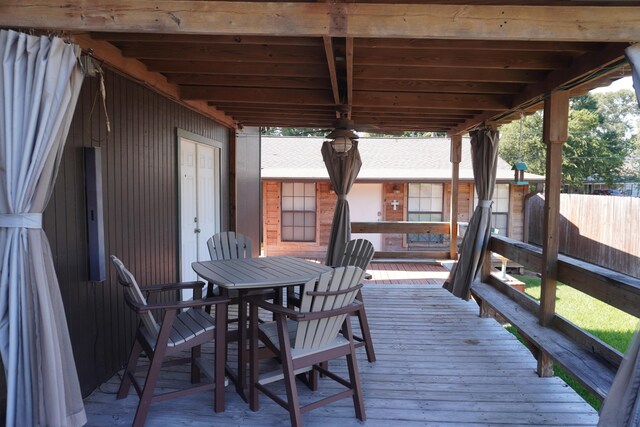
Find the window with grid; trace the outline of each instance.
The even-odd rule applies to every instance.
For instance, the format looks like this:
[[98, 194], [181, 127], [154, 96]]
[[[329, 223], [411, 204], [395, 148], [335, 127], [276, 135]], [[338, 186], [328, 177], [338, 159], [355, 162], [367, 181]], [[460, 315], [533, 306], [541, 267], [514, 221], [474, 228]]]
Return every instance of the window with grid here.
[[316, 190], [315, 183], [282, 183], [281, 228], [281, 241], [312, 242], [316, 240]]
[[510, 188], [509, 184], [502, 183], [495, 186], [493, 198], [491, 227], [494, 228], [494, 233], [497, 229], [497, 234], [504, 236], [508, 236], [508, 224], [509, 202], [509, 193]]
[[[496, 183], [493, 197], [491, 226], [494, 233], [504, 236], [508, 236], [508, 226], [510, 191], [510, 185], [506, 183]], [[474, 192], [475, 199], [474, 208], [477, 207], [478, 201], [478, 197], [477, 192]]]
[[[407, 218], [408, 221], [442, 221], [443, 201], [443, 183], [408, 183]], [[407, 234], [407, 242], [409, 246], [427, 246], [443, 243], [443, 236], [435, 234], [413, 234]]]

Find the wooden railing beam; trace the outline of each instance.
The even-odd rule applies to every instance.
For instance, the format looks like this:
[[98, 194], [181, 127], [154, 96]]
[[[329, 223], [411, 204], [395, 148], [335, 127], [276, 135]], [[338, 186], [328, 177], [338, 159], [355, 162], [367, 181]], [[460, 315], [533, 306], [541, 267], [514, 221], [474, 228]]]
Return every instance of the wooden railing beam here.
[[394, 233], [403, 234], [407, 233], [428, 234], [450, 234], [450, 226], [449, 222], [435, 222], [401, 221], [381, 221], [379, 222], [351, 222], [351, 229], [352, 233], [380, 233], [385, 234]]

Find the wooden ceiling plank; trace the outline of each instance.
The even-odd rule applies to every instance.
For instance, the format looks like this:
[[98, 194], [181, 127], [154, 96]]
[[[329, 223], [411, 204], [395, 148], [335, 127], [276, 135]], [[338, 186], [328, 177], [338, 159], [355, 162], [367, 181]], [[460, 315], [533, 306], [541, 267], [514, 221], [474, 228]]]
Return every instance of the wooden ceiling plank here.
[[112, 45], [106, 42], [92, 39], [88, 34], [79, 34], [74, 37], [74, 41], [84, 50], [91, 49], [93, 56], [111, 67], [136, 79], [145, 82], [146, 86], [179, 103], [189, 108], [215, 120], [231, 129], [236, 127], [234, 120], [222, 112], [212, 107], [205, 102], [194, 100], [183, 100], [180, 96], [178, 86], [168, 82], [164, 76], [158, 73], [149, 71], [143, 63], [134, 59], [123, 57], [120, 51]]
[[386, 48], [421, 49], [443, 49], [450, 50], [454, 49], [467, 50], [502, 50], [523, 52], [525, 51], [534, 52], [538, 51], [557, 52], [584, 52], [588, 51], [599, 50], [603, 48], [603, 44], [590, 42], [526, 41], [467, 40], [420, 39], [392, 38], [360, 38], [355, 40], [355, 48]]
[[303, 46], [309, 46], [322, 47], [323, 43], [320, 37], [280, 37], [258, 36], [235, 35], [231, 36], [207, 35], [177, 34], [139, 33], [121, 33], [91, 32], [91, 37], [97, 40], [104, 40], [113, 44], [120, 42], [159, 42], [169, 44], [213, 44], [242, 45]]
[[458, 114], [468, 116], [473, 116], [481, 113], [481, 110], [472, 110], [468, 109], [464, 110], [459, 109], [453, 112], [449, 110], [443, 110], [435, 108], [421, 107], [407, 108], [380, 106], [370, 105], [372, 106], [357, 106], [353, 108], [353, 111], [359, 113], [374, 112], [391, 112], [399, 114], [410, 113], [408, 114], [416, 113], [430, 115], [428, 114], [433, 114], [437, 115], [442, 114]]
[[483, 69], [471, 69], [436, 67], [432, 68], [426, 67], [408, 67], [401, 64], [378, 66], [367, 66], [355, 64], [354, 69], [354, 79], [388, 79], [395, 80], [397, 79], [435, 81], [494, 82], [517, 83], [531, 83], [538, 82], [544, 79], [548, 71], [540, 70]]
[[467, 93], [504, 94], [515, 94], [520, 92], [524, 86], [523, 84], [507, 83], [464, 82], [431, 81], [413, 80], [388, 80], [366, 79], [357, 79], [354, 83], [354, 89], [361, 91], [378, 91], [419, 92]]
[[171, 83], [183, 85], [195, 85], [212, 86], [235, 87], [295, 88], [308, 89], [325, 89], [329, 83], [327, 79], [295, 77], [278, 77], [256, 76], [242, 76], [216, 75], [186, 74], [165, 74], [167, 80]]
[[410, 107], [414, 107], [423, 106], [432, 108], [451, 109], [475, 109], [497, 111], [503, 111], [511, 108], [511, 97], [501, 95], [448, 94], [422, 93], [398, 93], [368, 92], [354, 91], [354, 106], [379, 105], [385, 106]]
[[332, 92], [334, 99], [335, 106], [341, 104], [337, 78], [337, 73], [333, 48], [332, 38], [328, 36], [323, 37], [326, 62], [328, 68], [330, 79]]
[[249, 103], [297, 104], [306, 105], [317, 105], [334, 106], [334, 101], [330, 91], [322, 90], [284, 89], [263, 88], [259, 89], [251, 88], [233, 88], [198, 86], [184, 86], [180, 88], [180, 93], [183, 99], [192, 100], [206, 100], [214, 103], [234, 101]]
[[400, 64], [404, 66], [427, 67], [438, 67], [471, 68], [475, 70], [482, 68], [487, 69], [503, 69], [548, 70], [569, 67], [572, 57], [566, 53], [546, 52], [525, 52], [478, 50], [474, 51], [429, 49], [404, 49], [400, 48], [388, 49], [376, 49], [360, 48], [356, 50], [358, 66]]
[[27, 3], [22, 0], [4, 0], [0, 6], [0, 26], [82, 31], [240, 35], [362, 37], [497, 40], [578, 41], [616, 41], [623, 42], [640, 40], [640, 8], [633, 6], [600, 6], [576, 5], [556, 6], [500, 5], [331, 3], [283, 2], [261, 2], [258, 8], [255, 2], [200, 1], [196, 0], [96, 0], [89, 2], [82, 0], [33, 0]]
[[150, 71], [154, 71], [164, 73], [194, 73], [212, 75], [254, 76], [307, 77], [329, 78], [327, 70], [323, 67], [319, 67], [315, 64], [294, 64], [272, 63], [257, 63], [253, 62], [237, 63], [220, 63], [213, 61], [186, 61], [164, 60], [143, 60], [144, 63]]
[[137, 58], [141, 60], [148, 59], [161, 59], [203, 61], [212, 60], [216, 62], [254, 62], [302, 64], [324, 64], [326, 60], [322, 50], [307, 47], [285, 46], [250, 45], [243, 46], [223, 45], [174, 44], [158, 43], [135, 43], [117, 44], [124, 56]]

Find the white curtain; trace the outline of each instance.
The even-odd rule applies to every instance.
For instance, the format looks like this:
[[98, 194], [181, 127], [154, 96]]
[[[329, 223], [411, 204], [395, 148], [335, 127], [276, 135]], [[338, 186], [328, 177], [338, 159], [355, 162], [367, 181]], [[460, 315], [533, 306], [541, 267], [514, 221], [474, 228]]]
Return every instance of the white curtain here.
[[[613, 426], [636, 427], [640, 426], [640, 401], [639, 397], [640, 385], [640, 339], [638, 333], [636, 333], [626, 352], [623, 362], [619, 368], [611, 388], [600, 411], [600, 418], [598, 426]], [[625, 52], [628, 60], [632, 67], [633, 82], [639, 106], [640, 106], [640, 45], [636, 44], [627, 48]]]
[[0, 349], [7, 381], [7, 426], [78, 426], [86, 423], [86, 419], [62, 301], [48, 241], [42, 227], [42, 215], [51, 194], [83, 78], [78, 61], [79, 49], [59, 38], [39, 37], [2, 29], [0, 33], [0, 299]]

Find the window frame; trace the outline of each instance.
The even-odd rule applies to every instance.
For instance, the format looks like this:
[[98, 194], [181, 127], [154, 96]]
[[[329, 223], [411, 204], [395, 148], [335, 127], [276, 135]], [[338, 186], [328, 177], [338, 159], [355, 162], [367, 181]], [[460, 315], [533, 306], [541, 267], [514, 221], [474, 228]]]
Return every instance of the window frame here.
[[[445, 191], [445, 186], [443, 182], [411, 182], [407, 184], [406, 209], [405, 215], [407, 221], [413, 221], [409, 219], [410, 215], [439, 215], [439, 219], [431, 219], [427, 221], [443, 222], [444, 213]], [[411, 188], [412, 185], [423, 185], [440, 186], [440, 210], [426, 210], [422, 211], [410, 210]], [[407, 233], [403, 235], [407, 247], [422, 248], [427, 248], [435, 246], [440, 246], [445, 244], [443, 235], [423, 234], [428, 237], [428, 240], [424, 241], [414, 241], [408, 236], [413, 235], [422, 235], [415, 233]], [[433, 189], [431, 189], [431, 194], [433, 194]], [[418, 196], [418, 200], [423, 197]], [[420, 188], [418, 193], [421, 193]]]
[[[297, 181], [282, 181], [280, 187], [280, 241], [288, 243], [316, 243], [318, 230], [318, 192], [317, 183], [313, 183]], [[296, 215], [302, 215], [302, 224], [296, 225]], [[307, 209], [307, 204], [312, 197], [313, 199], [313, 209]], [[313, 218], [310, 222], [314, 225], [307, 224], [307, 216], [312, 214]], [[296, 187], [302, 185], [302, 194], [296, 193]], [[307, 195], [307, 191], [312, 185], [313, 191], [313, 196]], [[290, 192], [285, 190], [285, 186], [291, 186], [291, 195], [284, 196]], [[284, 207], [289, 202], [285, 198], [291, 198], [290, 209]], [[302, 203], [302, 209], [296, 209], [296, 203]], [[300, 229], [303, 237], [295, 237]], [[291, 227], [291, 233], [285, 231], [285, 227]], [[291, 220], [285, 219], [286, 215], [291, 215]], [[312, 232], [308, 232], [311, 228]]]

